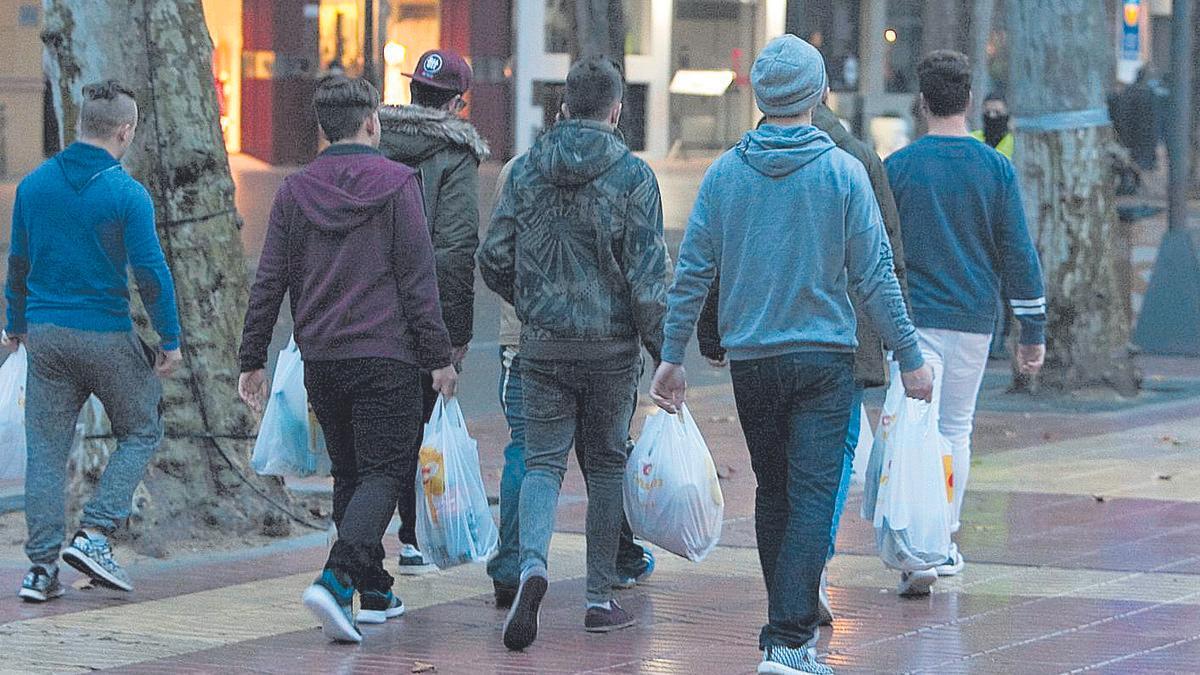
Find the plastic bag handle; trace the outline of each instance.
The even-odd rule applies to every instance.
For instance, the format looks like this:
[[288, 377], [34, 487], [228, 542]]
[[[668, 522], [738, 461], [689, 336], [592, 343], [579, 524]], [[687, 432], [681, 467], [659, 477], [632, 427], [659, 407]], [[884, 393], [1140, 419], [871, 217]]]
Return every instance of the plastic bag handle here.
[[430, 417], [429, 424], [434, 426], [443, 422], [453, 427], [462, 429], [466, 429], [465, 419], [460, 406], [458, 399], [454, 398], [447, 402], [443, 396], [439, 394]]

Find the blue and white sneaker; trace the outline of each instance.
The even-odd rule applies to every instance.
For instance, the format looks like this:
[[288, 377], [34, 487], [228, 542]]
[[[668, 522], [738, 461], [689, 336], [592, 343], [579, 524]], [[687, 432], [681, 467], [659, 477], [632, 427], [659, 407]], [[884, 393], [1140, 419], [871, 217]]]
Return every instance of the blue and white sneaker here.
[[612, 585], [616, 589], [631, 589], [638, 585], [646, 582], [652, 575], [656, 566], [656, 560], [654, 555], [650, 549], [643, 547], [643, 556], [640, 570], [618, 570], [617, 581]]
[[360, 609], [357, 615], [357, 622], [364, 624], [384, 624], [388, 619], [400, 617], [405, 613], [406, 609], [402, 601], [389, 590], [385, 593], [377, 591], [365, 591], [360, 593]]
[[99, 534], [90, 534], [81, 529], [73, 537], [70, 546], [63, 552], [62, 557], [64, 561], [91, 579], [96, 585], [128, 592], [133, 590], [131, 580], [123, 568], [113, 560], [111, 546], [107, 537]]
[[325, 569], [320, 576], [303, 594], [303, 602], [321, 623], [323, 632], [332, 640], [339, 642], [362, 643], [362, 635], [356, 626], [353, 614], [353, 598], [355, 590], [349, 579], [329, 569]]
[[764, 650], [763, 660], [757, 668], [757, 674], [782, 675], [799, 675], [803, 674], [824, 675], [834, 675], [834, 670], [830, 667], [821, 663], [817, 659], [815, 649], [805, 647], [797, 648], [790, 648], [778, 646], [772, 646]]
[[18, 592], [18, 596], [27, 602], [33, 602], [40, 603], [63, 596], [65, 591], [59, 581], [57, 565], [51, 571], [41, 565], [33, 565], [25, 576], [21, 588]]

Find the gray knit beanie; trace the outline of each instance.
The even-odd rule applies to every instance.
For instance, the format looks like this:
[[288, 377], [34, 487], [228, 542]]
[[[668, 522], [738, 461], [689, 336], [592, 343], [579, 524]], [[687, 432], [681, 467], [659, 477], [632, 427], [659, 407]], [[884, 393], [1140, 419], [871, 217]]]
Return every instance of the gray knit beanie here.
[[774, 39], [763, 49], [754, 62], [751, 71], [751, 82], [758, 106], [765, 115], [773, 117], [793, 117], [813, 108], [822, 101], [827, 85], [824, 59], [815, 47], [795, 35], [787, 34]]

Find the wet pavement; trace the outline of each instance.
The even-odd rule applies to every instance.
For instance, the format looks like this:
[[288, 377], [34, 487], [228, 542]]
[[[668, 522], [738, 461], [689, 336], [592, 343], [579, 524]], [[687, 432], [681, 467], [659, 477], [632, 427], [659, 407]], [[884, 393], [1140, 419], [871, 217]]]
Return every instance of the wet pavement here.
[[[852, 495], [828, 579], [836, 626], [823, 632], [819, 650], [840, 673], [1200, 673], [1200, 460], [1200, 360], [1143, 358], [1142, 363], [1157, 391], [1132, 405], [1091, 400], [1051, 402], [1005, 397], [1003, 363], [994, 364], [981, 404], [960, 545], [968, 563], [961, 577], [940, 580], [929, 599], [903, 600], [895, 594], [896, 574], [885, 569], [874, 552], [874, 532], [857, 514], [859, 496]], [[367, 627], [363, 646], [328, 644], [298, 599], [325, 557], [326, 534], [316, 533], [257, 549], [139, 561], [128, 566], [138, 590], [133, 594], [77, 589], [78, 574], [65, 568], [66, 597], [45, 605], [25, 605], [8, 592], [0, 593], [0, 672], [77, 672], [104, 669], [135, 673], [317, 672], [556, 673], [751, 673], [758, 662], [757, 633], [765, 618], [766, 600], [754, 547], [753, 512], [754, 479], [736, 418], [727, 374], [690, 360], [690, 404], [723, 477], [727, 516], [720, 548], [698, 565], [659, 551], [659, 568], [647, 584], [617, 596], [640, 620], [637, 627], [604, 636], [583, 632], [584, 486], [574, 466], [565, 480], [550, 568], [552, 579], [537, 643], [525, 653], [508, 653], [499, 642], [503, 614], [492, 607], [490, 582], [481, 566], [466, 566], [415, 579], [398, 577], [395, 589], [409, 607], [408, 615], [385, 626]], [[472, 434], [479, 440], [485, 483], [495, 495], [506, 431], [496, 403], [496, 306], [480, 286], [474, 347], [466, 366], [463, 402]], [[243, 236], [252, 255], [261, 243], [262, 224], [273, 187], [285, 173], [241, 159], [239, 205], [247, 222]], [[676, 245], [702, 164], [667, 166], [662, 175], [669, 239]], [[14, 591], [27, 564], [15, 554], [0, 557], [0, 575]], [[485, 167], [484, 184], [489, 190], [497, 167]], [[286, 338], [286, 319], [276, 337]]]

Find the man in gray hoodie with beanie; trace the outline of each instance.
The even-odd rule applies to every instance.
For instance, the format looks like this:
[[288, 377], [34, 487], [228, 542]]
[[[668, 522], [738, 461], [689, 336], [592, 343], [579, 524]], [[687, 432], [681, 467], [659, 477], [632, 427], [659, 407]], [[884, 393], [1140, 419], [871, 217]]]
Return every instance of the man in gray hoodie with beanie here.
[[904, 387], [911, 398], [932, 399], [932, 372], [924, 363], [894, 270], [890, 246], [865, 167], [812, 124], [812, 111], [828, 94], [823, 58], [813, 46], [790, 34], [769, 42], [752, 67], [751, 82], [765, 122], [717, 160], [704, 176], [680, 251], [665, 324], [662, 363], [655, 376], [650, 395], [666, 412], [677, 412], [686, 390], [683, 356], [714, 277], [721, 276], [719, 330], [731, 364], [736, 404], [758, 483], [756, 499], [756, 536], [769, 601], [768, 620], [759, 637], [763, 656], [758, 673], [832, 673], [816, 659], [819, 583], [829, 546], [835, 498], [842, 472], [843, 445], [854, 387], [855, 313], [848, 294], [853, 291], [901, 365]]

